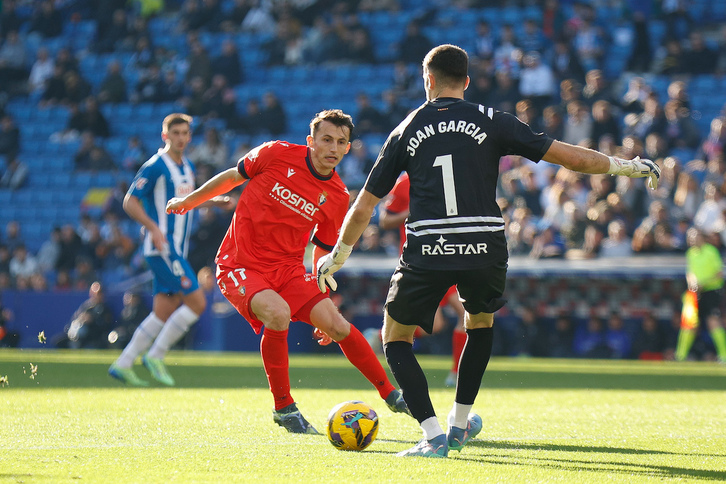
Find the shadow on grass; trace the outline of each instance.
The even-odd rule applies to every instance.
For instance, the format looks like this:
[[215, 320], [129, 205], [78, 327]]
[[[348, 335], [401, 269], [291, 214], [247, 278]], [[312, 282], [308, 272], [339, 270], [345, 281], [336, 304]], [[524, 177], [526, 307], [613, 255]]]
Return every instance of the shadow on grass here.
[[[490, 370], [485, 373], [482, 387], [496, 389], [596, 389], [619, 390], [723, 390], [723, 375], [682, 375], [590, 373], [581, 373], [573, 371], [550, 372], [538, 371], [525, 372], [521, 371], [513, 372]], [[123, 387], [122, 383], [107, 376], [108, 365], [95, 363], [63, 362], [38, 364], [37, 376], [31, 380], [29, 364], [1, 363], [0, 374], [7, 376], [11, 388]], [[169, 369], [177, 382], [177, 388], [268, 388], [261, 360], [258, 367], [199, 365], [170, 365]], [[340, 367], [292, 366], [289, 371], [293, 388], [308, 389], [328, 388], [333, 389], [367, 388], [369, 384], [361, 374], [347, 362], [341, 360]], [[431, 390], [443, 389], [448, 370], [430, 370], [426, 372]], [[148, 370], [137, 364], [135, 370], [141, 379], [151, 380]]]
[[[490, 450], [487, 456], [474, 456], [465, 452], [459, 455], [453, 454], [458, 459], [480, 463], [510, 466], [514, 465], [538, 467], [575, 472], [598, 472], [610, 474], [618, 473], [629, 476], [638, 475], [662, 479], [684, 479], [722, 482], [726, 480], [726, 470], [702, 469], [604, 459], [600, 461], [536, 455], [511, 455], [515, 451], [547, 451], [557, 453], [564, 452], [602, 454], [633, 455], [646, 455], [699, 456], [726, 457], [726, 454], [697, 454], [616, 447], [530, 443], [500, 441], [496, 442], [472, 441], [466, 447]], [[493, 455], [491, 451], [510, 451], [506, 454]]]

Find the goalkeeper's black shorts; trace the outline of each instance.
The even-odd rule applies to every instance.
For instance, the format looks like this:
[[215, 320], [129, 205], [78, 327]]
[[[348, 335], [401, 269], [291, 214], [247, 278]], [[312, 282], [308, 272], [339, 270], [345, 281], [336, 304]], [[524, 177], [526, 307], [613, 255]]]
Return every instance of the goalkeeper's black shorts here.
[[459, 297], [466, 311], [471, 314], [486, 313], [493, 313], [504, 306], [507, 300], [503, 298], [507, 271], [507, 263], [503, 261], [496, 265], [481, 269], [469, 270], [442, 271], [428, 270], [399, 265], [392, 276], [386, 302], [387, 313], [398, 323], [406, 325], [417, 325], [430, 334], [433, 328], [434, 316], [441, 300], [452, 285], [456, 285]]

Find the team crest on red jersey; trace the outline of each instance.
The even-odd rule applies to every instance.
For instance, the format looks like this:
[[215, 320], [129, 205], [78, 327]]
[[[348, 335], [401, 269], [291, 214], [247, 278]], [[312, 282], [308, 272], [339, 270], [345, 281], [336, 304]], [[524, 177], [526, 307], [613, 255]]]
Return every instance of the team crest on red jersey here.
[[240, 286], [238, 290], [240, 295], [243, 296], [245, 296], [246, 292], [246, 287], [244, 286]]
[[318, 205], [321, 206], [327, 201], [327, 196], [328, 196], [327, 192], [323, 191], [323, 192], [319, 194], [318, 201]]

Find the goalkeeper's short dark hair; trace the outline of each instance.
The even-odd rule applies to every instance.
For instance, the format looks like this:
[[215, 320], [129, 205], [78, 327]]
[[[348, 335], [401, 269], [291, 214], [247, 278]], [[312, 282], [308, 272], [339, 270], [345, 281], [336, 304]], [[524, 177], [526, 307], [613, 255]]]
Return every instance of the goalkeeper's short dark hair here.
[[457, 46], [450, 44], [443, 44], [432, 49], [428, 52], [423, 61], [423, 70], [432, 74], [438, 82], [448, 86], [455, 87], [465, 84], [468, 74], [468, 68], [469, 60], [468, 55], [465, 50]]

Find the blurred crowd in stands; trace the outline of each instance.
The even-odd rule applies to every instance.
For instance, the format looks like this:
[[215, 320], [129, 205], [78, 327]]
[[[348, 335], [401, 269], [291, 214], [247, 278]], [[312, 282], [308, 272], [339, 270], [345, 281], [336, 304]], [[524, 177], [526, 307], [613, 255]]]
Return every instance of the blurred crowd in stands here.
[[[155, 149], [137, 135], [127, 136], [121, 149], [111, 150], [105, 141], [117, 134], [118, 121], [104, 113], [107, 106], [164, 104], [195, 116], [195, 139], [188, 155], [198, 166], [198, 184], [230, 165], [252, 147], [250, 140], [281, 138], [305, 129], [313, 111], [292, 117], [281, 93], [265, 89], [233, 38], [251, 33], [263, 40], [252, 46], [263, 60], [261, 69], [312, 67], [312, 78], [300, 82], [325, 84], [329, 80], [314, 77], [315, 70], [339, 66], [391, 65], [385, 89], [373, 94], [349, 79], [349, 103], [357, 127], [351, 150], [338, 169], [354, 196], [361, 187], [387, 133], [423, 100], [419, 65], [426, 51], [444, 39], [432, 33], [456, 25], [457, 19], [494, 9], [528, 9], [537, 13], [515, 24], [481, 14], [466, 35], [471, 61], [471, 83], [466, 95], [469, 100], [515, 114], [538, 132], [624, 158], [639, 156], [655, 160], [664, 171], [657, 192], [647, 191], [641, 180], [603, 175], [587, 176], [513, 156], [502, 158], [499, 196], [512, 256], [578, 259], [685, 253], [687, 228], [697, 226], [722, 253], [726, 250], [726, 111], [726, 89], [720, 89], [726, 69], [726, 17], [691, 14], [693, 5], [716, 10], [720, 0], [628, 1], [507, 0], [491, 1], [321, 0], [304, 2], [261, 0], [55, 0], [3, 0], [0, 19], [0, 190], [26, 190], [34, 173], [24, 158], [27, 144], [79, 142], [72, 161], [75, 172], [114, 172], [119, 180], [99, 210], [85, 212], [78, 223], [60, 223], [34, 253], [23, 236], [23, 220], [13, 220], [0, 230], [0, 290], [88, 290], [94, 281], [116, 282], [144, 271], [138, 226], [123, 213], [121, 203], [130, 178]], [[47, 139], [29, 139], [6, 105], [20, 98], [38, 110], [60, 108], [68, 112], [67, 124]], [[210, 265], [231, 215], [210, 209], [200, 210], [190, 259], [197, 270]], [[363, 254], [396, 256], [399, 250], [398, 230], [379, 230], [375, 218], [356, 249]], [[383, 32], [362, 18], [404, 15], [408, 8], [416, 10], [402, 35], [382, 55]], [[80, 61], [111, 54], [125, 54], [105, 64], [97, 82], [86, 78]], [[69, 26], [93, 26], [89, 44], [47, 44], [68, 35]], [[153, 41], [161, 20], [184, 43], [171, 45]], [[226, 33], [229, 37], [211, 50], [205, 35]], [[612, 52], [624, 52], [618, 69], [614, 68]], [[257, 93], [240, 102], [240, 87]], [[715, 95], [705, 100], [711, 111], [703, 109], [704, 91]], [[143, 119], [158, 129], [161, 119]], [[288, 141], [304, 143], [304, 134]]]

